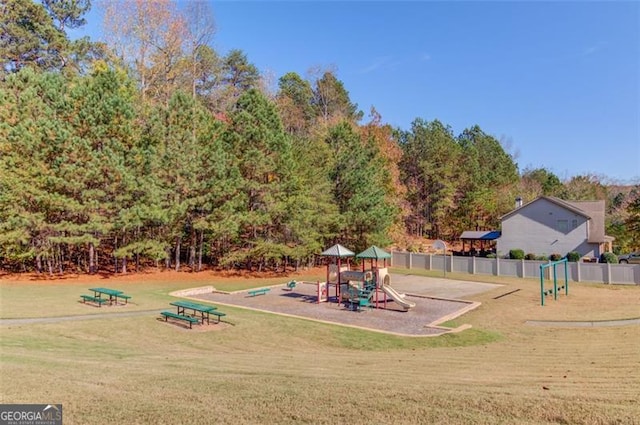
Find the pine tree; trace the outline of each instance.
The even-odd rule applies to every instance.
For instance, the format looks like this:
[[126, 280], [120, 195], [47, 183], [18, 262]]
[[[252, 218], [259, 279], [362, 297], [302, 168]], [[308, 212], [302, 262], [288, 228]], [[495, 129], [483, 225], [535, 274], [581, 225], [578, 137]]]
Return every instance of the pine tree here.
[[65, 64], [64, 52], [68, 46], [68, 40], [63, 32], [54, 26], [52, 18], [44, 7], [31, 0], [3, 0], [0, 4], [0, 74], [15, 72], [27, 66], [33, 66], [42, 70], [61, 69]]
[[290, 138], [286, 135], [274, 104], [257, 90], [251, 89], [241, 95], [230, 118], [231, 123], [225, 135], [226, 142], [238, 161], [237, 165], [242, 177], [242, 189], [246, 197], [244, 205], [240, 211], [241, 235], [244, 248], [235, 250], [233, 261], [247, 260], [250, 268], [255, 261], [261, 267], [268, 263], [273, 263], [286, 256], [288, 252], [285, 230], [288, 219], [286, 212], [287, 191], [294, 174], [294, 160], [292, 154]]
[[463, 228], [484, 227], [493, 227], [499, 224], [498, 219], [500, 215], [507, 212], [513, 208], [513, 189], [519, 181], [517, 166], [510, 155], [503, 148], [495, 138], [485, 133], [477, 125], [465, 130], [458, 138], [463, 151], [463, 159], [462, 166], [466, 173], [466, 177], [462, 190], [464, 196], [459, 205], [459, 219]]
[[5, 258], [23, 263], [23, 267], [27, 267], [26, 261], [35, 259], [35, 268], [40, 271], [46, 268], [51, 273], [64, 270], [63, 265], [69, 253], [65, 245], [75, 224], [72, 219], [80, 213], [81, 205], [71, 194], [81, 190], [81, 186], [66, 176], [62, 170], [70, 147], [74, 142], [72, 129], [68, 121], [57, 118], [67, 116], [71, 105], [67, 86], [61, 74], [53, 73], [37, 74], [32, 69], [26, 69], [9, 76], [0, 88], [0, 109], [3, 115], [1, 126], [0, 185], [0, 231], [5, 239], [2, 244]]
[[369, 140], [362, 141], [356, 131], [345, 121], [330, 129], [327, 142], [332, 149], [336, 158], [335, 166], [331, 172], [331, 177], [334, 184], [334, 196], [340, 213], [341, 225], [341, 239], [357, 249], [362, 250], [371, 244], [378, 244], [383, 246], [389, 243], [388, 232], [398, 212], [397, 207], [390, 203], [386, 196], [385, 188], [390, 186], [390, 176], [384, 161], [375, 145]]
[[412, 124], [412, 130], [403, 136], [403, 143], [404, 155], [402, 161], [403, 177], [408, 189], [407, 199], [412, 206], [412, 215], [410, 221], [410, 227], [416, 234], [421, 236], [425, 234], [431, 238], [450, 237], [458, 231], [454, 218], [463, 174], [459, 166], [462, 156], [462, 152], [453, 135], [451, 128], [444, 125], [436, 119], [430, 123], [417, 118]]

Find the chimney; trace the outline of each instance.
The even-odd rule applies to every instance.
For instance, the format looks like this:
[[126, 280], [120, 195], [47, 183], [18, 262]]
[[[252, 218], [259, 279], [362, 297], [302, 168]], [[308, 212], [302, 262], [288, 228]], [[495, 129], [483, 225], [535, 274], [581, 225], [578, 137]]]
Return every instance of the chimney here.
[[521, 197], [517, 197], [515, 200], [515, 207], [516, 209], [522, 207], [523, 202]]

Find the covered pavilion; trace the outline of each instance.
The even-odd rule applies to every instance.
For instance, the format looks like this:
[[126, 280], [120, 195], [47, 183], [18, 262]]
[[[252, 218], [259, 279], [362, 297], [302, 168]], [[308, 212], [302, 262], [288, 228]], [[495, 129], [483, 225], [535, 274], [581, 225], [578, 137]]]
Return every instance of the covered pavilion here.
[[[495, 240], [501, 236], [501, 231], [497, 230], [493, 230], [489, 231], [464, 231], [460, 237], [462, 241], [462, 255], [468, 255], [475, 256], [477, 252], [475, 243], [479, 243], [480, 252], [486, 252], [491, 250], [495, 245]], [[467, 241], [469, 244], [468, 251], [464, 248]]]

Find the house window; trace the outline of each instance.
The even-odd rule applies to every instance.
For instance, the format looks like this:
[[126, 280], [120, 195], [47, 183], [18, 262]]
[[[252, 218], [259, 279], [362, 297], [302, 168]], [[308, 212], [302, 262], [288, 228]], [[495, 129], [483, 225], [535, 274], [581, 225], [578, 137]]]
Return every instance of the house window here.
[[561, 232], [566, 233], [568, 232], [568, 220], [557, 220], [557, 230]]
[[578, 221], [577, 219], [573, 219], [572, 222], [572, 229], [576, 229], [578, 226]]

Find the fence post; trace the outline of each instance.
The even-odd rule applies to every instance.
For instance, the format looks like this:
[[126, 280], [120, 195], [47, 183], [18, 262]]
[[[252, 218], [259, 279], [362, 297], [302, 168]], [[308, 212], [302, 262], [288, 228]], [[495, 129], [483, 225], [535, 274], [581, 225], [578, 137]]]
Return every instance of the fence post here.
[[541, 306], [544, 306], [545, 293], [544, 288], [544, 280], [543, 269], [543, 265], [540, 265], [540, 284], [541, 302]]
[[581, 280], [581, 270], [580, 261], [579, 259], [576, 263], [577, 266], [576, 275], [577, 282], [580, 282]]
[[568, 267], [569, 263], [565, 257], [564, 266], [565, 284], [565, 295], [568, 295], [569, 278], [568, 271]]
[[472, 270], [471, 274], [474, 275], [476, 274], [476, 257], [474, 256], [472, 256]]
[[607, 271], [606, 275], [606, 279], [605, 283], [607, 284], [611, 284], [611, 263], [606, 262], [607, 269], [605, 270]]
[[500, 276], [500, 269], [499, 258], [496, 254], [496, 276]]
[[413, 253], [409, 252], [408, 259], [409, 260], [408, 263], [409, 263], [408, 265], [408, 269], [412, 270], [412, 254]]
[[521, 259], [521, 274], [522, 278], [525, 278], [525, 260], [523, 259]]
[[432, 270], [433, 269], [432, 260], [433, 254], [429, 253], [428, 260], [428, 270]]

